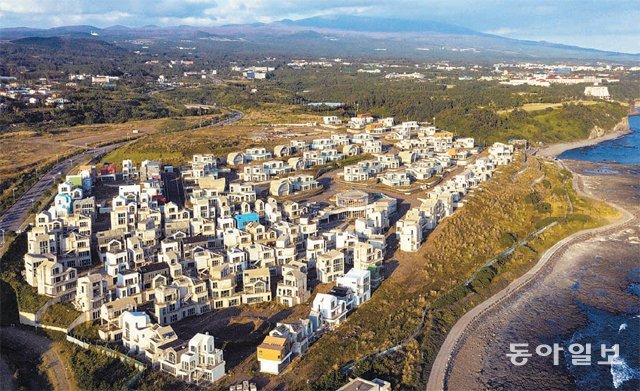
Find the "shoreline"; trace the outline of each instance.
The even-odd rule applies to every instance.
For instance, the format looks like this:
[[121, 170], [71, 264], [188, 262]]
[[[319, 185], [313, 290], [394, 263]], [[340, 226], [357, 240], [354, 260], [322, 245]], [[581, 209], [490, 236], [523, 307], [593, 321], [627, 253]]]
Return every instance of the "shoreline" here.
[[[623, 214], [621, 218], [604, 226], [579, 231], [559, 241], [542, 255], [536, 264], [524, 274], [512, 282], [506, 287], [473, 308], [461, 317], [452, 327], [440, 349], [432, 366], [427, 388], [428, 391], [446, 389], [451, 369], [451, 365], [468, 334], [471, 326], [480, 321], [494, 309], [526, 293], [526, 289], [533, 283], [544, 277], [563, 254], [566, 249], [592, 235], [604, 235], [611, 231], [624, 226], [637, 219], [635, 215], [621, 205], [609, 200], [604, 200]], [[560, 166], [572, 172], [573, 176], [572, 184], [577, 193], [589, 197], [602, 199], [584, 191], [582, 181], [579, 174], [559, 161]]]
[[[564, 142], [552, 144], [542, 147], [536, 154], [537, 156], [546, 157], [555, 157], [566, 151], [574, 149], [592, 146], [599, 144], [603, 142], [617, 139], [632, 133], [634, 132], [629, 127], [627, 119], [623, 120], [615, 126], [612, 132], [598, 137], [588, 139], [569, 142]], [[623, 129], [619, 128], [623, 125]]]

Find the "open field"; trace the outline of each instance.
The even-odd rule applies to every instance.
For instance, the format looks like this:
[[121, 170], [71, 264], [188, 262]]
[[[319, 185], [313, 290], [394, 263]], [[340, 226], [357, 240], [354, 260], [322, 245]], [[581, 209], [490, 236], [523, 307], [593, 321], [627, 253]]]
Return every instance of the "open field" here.
[[[581, 104], [587, 106], [593, 105], [599, 103], [591, 100], [578, 100], [574, 101], [571, 101], [555, 103], [525, 103], [517, 109], [523, 110], [527, 112], [541, 111], [541, 110], [561, 108], [564, 104]], [[497, 111], [497, 114], [505, 114], [513, 111], [515, 109], [508, 109], [506, 110], [501, 110]]]
[[237, 123], [218, 127], [206, 127], [166, 134], [162, 133], [155, 134], [151, 137], [143, 137], [130, 144], [115, 150], [103, 157], [102, 161], [119, 164], [123, 159], [132, 159], [137, 165], [143, 160], [159, 160], [167, 164], [182, 165], [191, 160], [193, 154], [200, 153], [213, 153], [223, 158], [230, 152], [240, 151], [250, 147], [261, 147], [272, 148], [277, 145], [287, 143], [292, 139], [300, 139], [307, 140], [320, 137], [327, 137], [333, 132], [341, 132], [336, 130], [319, 127], [295, 126], [274, 126], [252, 125], [255, 121], [256, 114], [249, 113]]
[[322, 123], [322, 115], [301, 112], [300, 106], [271, 103], [264, 103], [257, 109], [250, 109], [246, 111], [246, 116], [241, 122], [242, 125], [261, 126], [275, 124], [301, 124], [311, 122]]
[[[167, 133], [179, 131], [190, 128], [219, 119], [220, 115], [200, 116], [131, 121], [120, 124], [108, 124], [82, 125], [45, 133], [23, 131], [19, 132], [11, 132], [0, 134], [0, 150], [13, 152], [9, 154], [0, 154], [0, 181], [4, 177], [18, 174], [24, 170], [37, 165], [55, 160], [56, 156], [60, 157], [81, 149], [121, 140], [134, 139], [148, 134]], [[133, 130], [140, 130], [138, 134], [133, 133]]]

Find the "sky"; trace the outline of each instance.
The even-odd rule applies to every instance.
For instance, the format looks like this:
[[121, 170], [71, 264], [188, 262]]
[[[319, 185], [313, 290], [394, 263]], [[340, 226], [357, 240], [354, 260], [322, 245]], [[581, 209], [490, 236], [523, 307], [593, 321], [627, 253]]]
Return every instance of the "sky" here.
[[352, 0], [0, 0], [0, 27], [34, 27], [43, 28], [68, 25], [88, 24], [98, 27], [107, 27], [115, 24], [136, 27], [152, 24], [162, 26], [184, 25], [215, 26], [240, 23], [271, 22], [287, 18], [298, 19], [321, 15], [351, 14], [368, 16], [434, 20], [459, 25], [480, 31], [518, 39], [540, 40], [600, 49], [640, 54], [640, 0]]

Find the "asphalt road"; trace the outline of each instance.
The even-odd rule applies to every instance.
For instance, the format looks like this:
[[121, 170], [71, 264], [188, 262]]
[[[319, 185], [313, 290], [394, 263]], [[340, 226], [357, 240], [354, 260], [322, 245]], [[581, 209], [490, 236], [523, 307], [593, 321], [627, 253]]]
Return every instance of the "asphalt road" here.
[[[40, 200], [46, 190], [48, 190], [53, 185], [57, 175], [64, 175], [74, 166], [94, 155], [107, 153], [123, 144], [119, 143], [89, 150], [79, 155], [76, 155], [62, 161], [57, 164], [39, 179], [39, 181], [26, 192], [9, 208], [0, 216], [0, 231], [18, 231], [29, 216], [29, 211], [34, 204]], [[232, 124], [240, 120], [245, 114], [236, 110], [232, 110], [232, 114], [226, 119], [211, 125], [212, 126], [223, 126]], [[184, 196], [182, 193], [182, 200], [179, 204], [184, 205]]]
[[55, 181], [58, 175], [66, 175], [72, 167], [88, 160], [93, 156], [108, 152], [120, 146], [122, 144], [114, 144], [103, 147], [99, 147], [71, 157], [60, 162], [39, 178], [37, 183], [19, 197], [15, 203], [4, 212], [0, 218], [0, 230], [7, 230], [18, 231], [28, 217], [30, 208], [41, 199], [45, 191], [51, 188]]
[[185, 204], [185, 198], [183, 184], [182, 180], [177, 172], [166, 172], [161, 175], [164, 185], [165, 195], [168, 201], [174, 202], [181, 208], [183, 208]]

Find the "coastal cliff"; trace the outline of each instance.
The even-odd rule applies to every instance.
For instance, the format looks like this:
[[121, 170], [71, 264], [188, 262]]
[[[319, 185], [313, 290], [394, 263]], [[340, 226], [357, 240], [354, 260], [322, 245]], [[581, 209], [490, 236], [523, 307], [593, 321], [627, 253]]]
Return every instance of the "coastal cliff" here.
[[628, 117], [626, 116], [611, 129], [602, 128], [596, 125], [591, 130], [588, 138], [589, 140], [596, 139], [600, 138], [606, 135], [614, 133], [619, 134], [617, 133], [623, 134], [629, 132], [629, 126]]
[[595, 145], [605, 141], [618, 138], [630, 133], [631, 131], [629, 127], [628, 117], [626, 116], [613, 127], [609, 129], [604, 129], [596, 125], [591, 129], [588, 139], [570, 142], [557, 143], [546, 146], [538, 151], [536, 155], [543, 156], [557, 156], [568, 150]]

